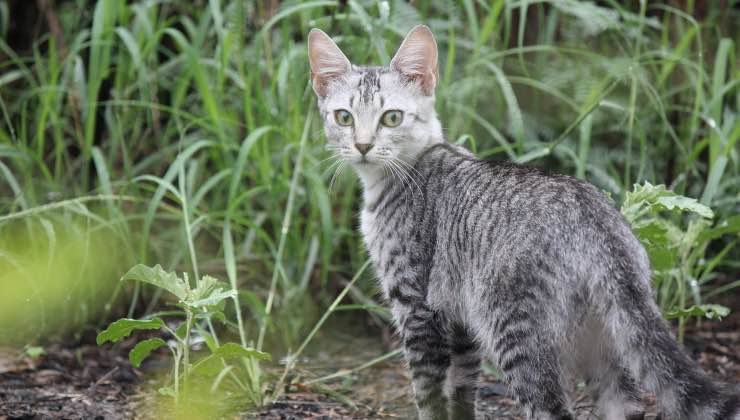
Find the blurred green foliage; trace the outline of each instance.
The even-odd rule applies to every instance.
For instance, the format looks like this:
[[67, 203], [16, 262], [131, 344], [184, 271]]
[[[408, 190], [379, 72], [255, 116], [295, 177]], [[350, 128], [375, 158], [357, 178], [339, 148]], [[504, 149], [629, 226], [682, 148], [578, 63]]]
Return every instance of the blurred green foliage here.
[[[244, 333], [273, 345], [290, 346], [366, 259], [355, 228], [359, 199], [355, 179], [343, 172], [329, 194], [330, 171], [308, 78], [305, 37], [311, 27], [320, 27], [334, 37], [354, 64], [386, 64], [408, 29], [421, 21], [431, 26], [440, 46], [438, 109], [449, 141], [468, 145], [482, 157], [525, 162], [588, 179], [622, 202], [635, 181], [657, 183], [714, 209], [716, 227], [737, 213], [740, 203], [739, 122], [740, 70], [736, 56], [739, 14], [736, 2], [574, 1], [424, 1], [378, 0], [248, 1], [66, 1], [38, 11], [44, 2], [0, 1], [0, 215], [1, 236], [0, 261], [0, 277], [3, 290], [24, 283], [33, 296], [81, 295], [76, 305], [48, 304], [43, 329], [32, 322], [15, 326], [26, 338], [51, 329], [49, 313], [75, 330], [108, 303], [124, 269], [135, 263], [160, 263], [168, 270], [211, 273], [238, 289], [244, 312]], [[740, 259], [731, 234], [701, 246], [703, 257], [691, 260], [691, 272], [714, 272], [691, 291], [701, 299], [721, 294], [738, 272]], [[161, 289], [137, 286], [123, 288], [115, 315], [142, 316], [162, 307]], [[376, 307], [374, 283], [360, 280], [349, 295], [361, 307]], [[76, 222], [52, 223], [57, 237], [55, 251], [41, 251], [51, 243], [46, 221], [72, 219]], [[24, 292], [2, 294], [13, 308], [22, 307]], [[233, 321], [239, 314], [230, 304], [224, 312]], [[72, 268], [82, 268], [91, 275], [77, 276]], [[240, 334], [235, 321], [227, 329]]]
[[63, 219], [42, 217], [5, 224], [0, 231], [0, 343], [21, 345], [43, 339], [59, 339], [80, 333], [90, 323], [97, 323], [103, 317], [110, 316], [111, 303], [117, 288], [116, 282], [110, 280], [120, 276], [120, 260], [115, 247], [115, 237], [104, 228], [90, 226], [90, 221], [80, 216], [69, 215]]

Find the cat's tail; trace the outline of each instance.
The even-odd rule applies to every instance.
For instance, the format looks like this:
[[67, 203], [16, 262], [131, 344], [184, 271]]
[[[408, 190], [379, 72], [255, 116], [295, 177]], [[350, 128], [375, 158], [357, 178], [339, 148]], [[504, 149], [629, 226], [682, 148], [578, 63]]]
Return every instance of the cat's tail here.
[[674, 338], [672, 333], [649, 294], [636, 293], [629, 288], [640, 287], [647, 283], [646, 279], [640, 279], [640, 283], [620, 282], [628, 295], [622, 302], [631, 302], [626, 305], [616, 305], [616, 315], [612, 320], [612, 330], [624, 362], [628, 365], [630, 370], [647, 391], [655, 393], [664, 419], [687, 420], [740, 420], [740, 389], [723, 385], [714, 381], [686, 354], [681, 346]]

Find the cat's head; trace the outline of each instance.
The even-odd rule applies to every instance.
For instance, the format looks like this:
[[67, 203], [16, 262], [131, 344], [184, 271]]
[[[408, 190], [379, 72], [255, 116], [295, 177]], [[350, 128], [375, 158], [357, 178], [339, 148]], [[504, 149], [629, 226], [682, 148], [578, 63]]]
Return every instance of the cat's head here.
[[432, 144], [442, 141], [442, 132], [434, 107], [434, 90], [438, 79], [436, 42], [430, 30], [426, 26], [420, 25], [415, 27], [408, 33], [388, 67], [361, 67], [352, 65], [335, 43], [320, 29], [311, 29], [308, 38], [308, 48], [312, 86], [317, 96], [329, 148], [342, 159], [353, 164], [360, 174], [380, 173], [394, 165], [412, 164], [421, 151]]

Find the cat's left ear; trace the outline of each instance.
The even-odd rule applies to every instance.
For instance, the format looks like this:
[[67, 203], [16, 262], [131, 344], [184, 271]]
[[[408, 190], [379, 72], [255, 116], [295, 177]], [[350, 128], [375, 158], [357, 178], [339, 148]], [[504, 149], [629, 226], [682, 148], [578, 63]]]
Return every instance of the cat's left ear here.
[[428, 27], [424, 25], [418, 25], [409, 32], [391, 61], [390, 65], [391, 69], [397, 71], [407, 78], [420, 84], [422, 91], [425, 95], [432, 95], [438, 79], [438, 55], [436, 42], [432, 33]]

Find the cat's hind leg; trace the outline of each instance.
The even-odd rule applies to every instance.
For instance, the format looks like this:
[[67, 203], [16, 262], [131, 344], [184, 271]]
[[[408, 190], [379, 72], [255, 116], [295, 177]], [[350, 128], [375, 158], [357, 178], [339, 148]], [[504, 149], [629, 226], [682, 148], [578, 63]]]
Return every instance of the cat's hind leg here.
[[451, 366], [448, 372], [448, 392], [450, 403], [450, 418], [457, 420], [471, 420], [475, 418], [476, 387], [480, 371], [481, 359], [479, 353], [479, 347], [474, 338], [464, 326], [457, 324], [450, 327]]
[[586, 380], [586, 389], [596, 405], [599, 413], [599, 420], [641, 420], [644, 416], [644, 412], [640, 389], [637, 382], [630, 371], [626, 362], [620, 359], [616, 351], [616, 346], [611, 336], [600, 319], [593, 317], [587, 317], [575, 325], [578, 330], [572, 343], [576, 350], [572, 353], [577, 356], [572, 359], [568, 359], [569, 367], [576, 375]]
[[[476, 330], [483, 349], [497, 365], [522, 406], [527, 420], [562, 420], [575, 419], [570, 411], [568, 399], [565, 390], [565, 380], [559, 358], [559, 353], [543, 317], [543, 311], [528, 307], [526, 300], [517, 298], [515, 302], [498, 302], [488, 308], [488, 314], [484, 320], [479, 321]], [[501, 292], [500, 297], [507, 296]]]
[[604, 420], [642, 420], [645, 416], [639, 388], [636, 381], [626, 367], [616, 361], [607, 361], [602, 366], [602, 370], [592, 372], [592, 376], [587, 379], [587, 387], [599, 410], [600, 418]]

